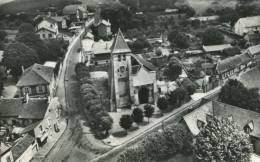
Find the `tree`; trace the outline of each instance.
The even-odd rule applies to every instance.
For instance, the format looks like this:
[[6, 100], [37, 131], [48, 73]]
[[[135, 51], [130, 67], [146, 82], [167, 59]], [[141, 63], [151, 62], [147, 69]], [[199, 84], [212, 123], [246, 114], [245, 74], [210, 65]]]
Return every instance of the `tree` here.
[[146, 118], [147, 116], [148, 120], [148, 124], [149, 122], [150, 116], [151, 118], [154, 112], [154, 107], [152, 105], [148, 104], [147, 103], [144, 107], [144, 114]]
[[178, 88], [174, 91], [169, 94], [169, 101], [168, 99], [169, 104], [171, 104], [173, 106], [179, 107], [182, 103], [184, 101], [189, 97], [188, 91], [183, 87], [180, 87]]
[[26, 45], [31, 48], [35, 50], [36, 51], [41, 62], [44, 62], [48, 60], [53, 60], [53, 56], [49, 53], [48, 48], [44, 42], [44, 41], [40, 39], [40, 37], [36, 34], [31, 32], [27, 32], [25, 33], [21, 33], [17, 34], [16, 39], [18, 41], [25, 44]]
[[122, 115], [120, 119], [120, 123], [119, 121], [120, 126], [126, 130], [126, 133], [128, 129], [131, 128], [133, 122], [131, 116], [129, 115]]
[[202, 41], [204, 45], [214, 45], [223, 44], [224, 40], [224, 36], [218, 29], [214, 28], [208, 28], [202, 35]]
[[140, 52], [144, 50], [146, 48], [151, 48], [151, 46], [145, 37], [140, 37], [134, 42], [133, 43], [133, 44], [129, 46], [133, 52]]
[[7, 67], [7, 68], [11, 69], [11, 74], [12, 74], [16, 77], [18, 77], [22, 72], [22, 65], [25, 69], [26, 68], [34, 64], [34, 63], [38, 63], [39, 61], [38, 57], [35, 51], [24, 44], [19, 42], [15, 42], [8, 45], [5, 52], [4, 53], [3, 58], [3, 62]]
[[157, 102], [157, 105], [158, 107], [161, 111], [162, 112], [168, 108], [168, 102], [166, 98], [164, 97], [160, 97]]
[[190, 45], [189, 37], [183, 32], [176, 30], [171, 31], [168, 35], [168, 38], [171, 43], [172, 46], [176, 45], [178, 48], [185, 49], [189, 47]]
[[34, 32], [34, 28], [32, 24], [28, 23], [22, 23], [18, 28], [18, 32], [21, 33], [30, 32]]
[[133, 111], [131, 116], [134, 122], [138, 123], [142, 123], [143, 122], [143, 118], [144, 118], [142, 109], [138, 108], [135, 108]]
[[209, 162], [213, 161], [232, 162], [246, 162], [250, 161], [250, 155], [253, 151], [252, 145], [250, 142], [249, 135], [244, 133], [233, 121], [224, 118], [220, 120], [216, 118], [211, 118], [207, 123], [204, 129], [197, 135], [194, 150], [194, 158], [199, 162]]
[[47, 60], [52, 60], [54, 61], [58, 59], [59, 58], [63, 57], [66, 52], [67, 48], [67, 44], [62, 40], [50, 39], [52, 40], [48, 40], [46, 43], [46, 47], [47, 46], [50, 58]]
[[194, 94], [197, 88], [196, 84], [192, 82], [189, 78], [184, 78], [182, 82], [181, 83], [184, 88], [188, 91], [189, 95], [190, 95]]
[[164, 75], [167, 76], [170, 81], [175, 81], [179, 76], [180, 75], [182, 74], [182, 66], [178, 63], [174, 62], [170, 62], [167, 66], [164, 71]]
[[226, 82], [226, 83], [221, 89], [219, 96], [219, 100], [222, 102], [235, 106], [254, 111], [260, 112], [259, 105], [260, 105], [260, 101], [258, 91], [257, 89], [247, 89], [240, 81], [231, 79]]

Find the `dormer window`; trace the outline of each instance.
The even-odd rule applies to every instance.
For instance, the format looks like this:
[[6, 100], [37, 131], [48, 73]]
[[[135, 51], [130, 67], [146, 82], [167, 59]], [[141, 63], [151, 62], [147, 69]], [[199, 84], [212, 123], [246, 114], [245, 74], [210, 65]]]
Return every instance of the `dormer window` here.
[[205, 126], [206, 125], [204, 121], [198, 120], [197, 121], [197, 126], [199, 130], [202, 130]]
[[244, 132], [248, 134], [250, 134], [254, 129], [254, 125], [253, 121], [250, 121], [249, 123], [244, 126]]
[[53, 28], [53, 25], [51, 23], [50, 27]]

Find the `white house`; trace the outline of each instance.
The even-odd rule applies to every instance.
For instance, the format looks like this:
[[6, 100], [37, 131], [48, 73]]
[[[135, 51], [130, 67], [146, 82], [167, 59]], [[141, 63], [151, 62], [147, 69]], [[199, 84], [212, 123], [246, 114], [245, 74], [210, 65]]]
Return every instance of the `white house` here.
[[236, 23], [234, 26], [234, 32], [239, 35], [244, 35], [248, 33], [248, 32], [255, 31], [260, 31], [260, 16], [251, 16], [253, 17], [248, 17], [240, 18]]
[[58, 33], [59, 35], [58, 25], [57, 21], [49, 17], [45, 17], [37, 26], [36, 28], [36, 32], [40, 37], [42, 39], [53, 39], [57, 38]]

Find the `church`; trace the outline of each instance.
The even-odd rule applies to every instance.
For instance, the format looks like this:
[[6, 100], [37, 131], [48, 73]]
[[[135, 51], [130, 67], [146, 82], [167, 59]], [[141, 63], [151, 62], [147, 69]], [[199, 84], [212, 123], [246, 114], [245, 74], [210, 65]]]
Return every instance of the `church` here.
[[156, 67], [142, 58], [141, 56], [133, 54], [127, 44], [122, 33], [119, 28], [119, 30], [115, 38], [111, 47], [110, 73], [111, 87], [111, 111], [118, 111], [118, 109], [130, 108], [136, 105], [144, 104], [148, 103], [155, 104], [157, 99], [156, 68]]

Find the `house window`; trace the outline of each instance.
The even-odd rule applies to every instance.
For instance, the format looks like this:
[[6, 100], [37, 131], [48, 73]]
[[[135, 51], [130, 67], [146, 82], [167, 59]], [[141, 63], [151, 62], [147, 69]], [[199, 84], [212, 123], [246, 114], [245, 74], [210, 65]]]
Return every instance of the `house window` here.
[[39, 126], [39, 127], [39, 128], [42, 133], [43, 129], [42, 125]]
[[121, 61], [121, 57], [122, 56], [118, 55], [118, 61]]
[[244, 126], [244, 132], [248, 134], [250, 134], [254, 129], [254, 125], [253, 121], [250, 121], [249, 123]]
[[48, 37], [51, 38], [52, 38], [52, 34], [48, 34]]
[[27, 87], [24, 87], [23, 89], [23, 93], [26, 94], [31, 94], [31, 88]]
[[45, 34], [42, 34], [42, 38], [46, 38]]
[[44, 93], [45, 91], [45, 87], [41, 85], [37, 87], [36, 86], [37, 93]]
[[50, 27], [53, 28], [53, 25], [51, 23]]
[[200, 120], [197, 120], [197, 126], [199, 130], [202, 130], [205, 126], [205, 122]]
[[126, 55], [123, 55], [123, 59], [125, 62], [126, 58]]

